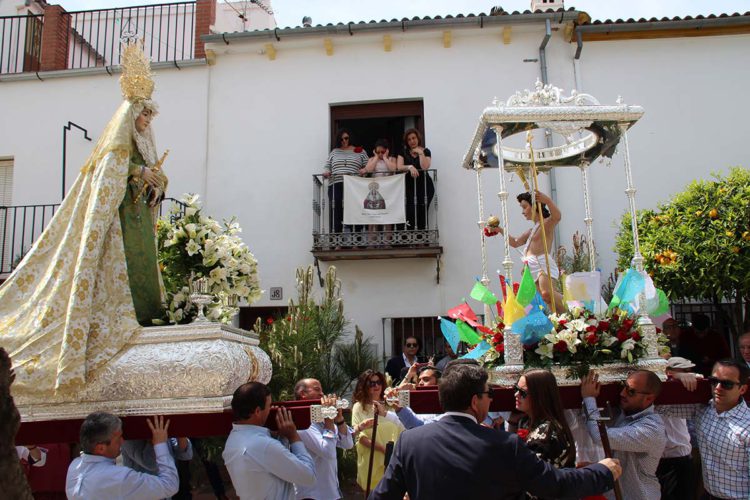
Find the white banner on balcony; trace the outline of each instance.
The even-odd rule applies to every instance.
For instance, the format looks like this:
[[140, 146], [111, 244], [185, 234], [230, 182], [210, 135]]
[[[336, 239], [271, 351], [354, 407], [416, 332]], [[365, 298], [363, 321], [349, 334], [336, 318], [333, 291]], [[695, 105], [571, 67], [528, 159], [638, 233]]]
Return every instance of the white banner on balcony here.
[[398, 175], [369, 178], [364, 178], [346, 175], [344, 179], [344, 218], [343, 223], [348, 225], [361, 224], [398, 224], [405, 223], [405, 175]]

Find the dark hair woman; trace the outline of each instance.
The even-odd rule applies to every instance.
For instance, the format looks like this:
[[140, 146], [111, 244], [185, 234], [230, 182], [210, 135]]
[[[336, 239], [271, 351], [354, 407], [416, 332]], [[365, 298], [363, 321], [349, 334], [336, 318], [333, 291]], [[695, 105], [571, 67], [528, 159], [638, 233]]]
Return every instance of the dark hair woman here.
[[[329, 227], [331, 233], [340, 233], [344, 231], [343, 220], [343, 176], [348, 175], [360, 176], [360, 170], [367, 166], [368, 158], [367, 153], [360, 147], [355, 147], [353, 138], [349, 130], [343, 129], [336, 134], [335, 147], [330, 153], [324, 165], [323, 177], [329, 178], [328, 196], [331, 206], [329, 213]], [[346, 229], [347, 233], [350, 229], [347, 225]]]
[[407, 172], [406, 181], [406, 216], [410, 230], [423, 230], [428, 228], [428, 210], [435, 193], [434, 183], [426, 171], [431, 168], [431, 151], [424, 147], [420, 132], [414, 128], [410, 128], [403, 135], [403, 152], [397, 156], [397, 170]]
[[[375, 487], [383, 476], [385, 467], [385, 452], [386, 444], [390, 441], [396, 441], [403, 429], [396, 416], [395, 418], [379, 418], [375, 443], [372, 442], [372, 429], [363, 430], [359, 435], [356, 446], [357, 454], [357, 482], [363, 490], [367, 490], [367, 479], [370, 460], [370, 449], [374, 446], [375, 450], [373, 458], [372, 476], [370, 483], [371, 489]], [[352, 425], [356, 426], [365, 421], [374, 417], [375, 406], [374, 402], [383, 401], [386, 384], [385, 376], [380, 372], [368, 369], [359, 376], [354, 392], [353, 398], [355, 402], [352, 409]]]
[[576, 448], [574, 440], [569, 426], [564, 415], [562, 404], [556, 380], [553, 374], [546, 370], [534, 369], [526, 372], [520, 377], [515, 387], [516, 409], [524, 413], [517, 424], [519, 436], [525, 436], [526, 445], [542, 459], [559, 468], [575, 467]]

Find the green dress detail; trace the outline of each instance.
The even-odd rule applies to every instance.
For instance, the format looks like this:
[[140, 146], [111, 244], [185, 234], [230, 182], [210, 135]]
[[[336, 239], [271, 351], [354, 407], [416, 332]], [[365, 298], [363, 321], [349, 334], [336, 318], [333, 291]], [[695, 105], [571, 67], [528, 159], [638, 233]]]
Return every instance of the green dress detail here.
[[152, 208], [148, 206], [149, 200], [148, 191], [135, 204], [134, 202], [143, 186], [140, 176], [141, 167], [146, 164], [139, 151], [134, 147], [131, 155], [127, 189], [119, 211], [130, 288], [137, 319], [142, 326], [153, 326], [152, 320], [161, 318], [166, 314], [162, 300]]

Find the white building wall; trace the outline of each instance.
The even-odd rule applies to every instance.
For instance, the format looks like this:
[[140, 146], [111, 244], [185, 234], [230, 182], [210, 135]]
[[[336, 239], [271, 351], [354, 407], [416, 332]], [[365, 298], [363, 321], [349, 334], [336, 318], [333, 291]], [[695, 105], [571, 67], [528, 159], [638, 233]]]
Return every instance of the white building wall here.
[[[0, 124], [0, 156], [15, 157], [13, 203], [17, 205], [59, 203], [61, 196], [63, 127], [71, 121], [88, 130], [92, 142], [85, 141], [81, 132], [74, 128], [67, 133], [67, 187], [71, 185], [102, 131], [122, 100], [119, 84], [119, 73], [112, 76], [105, 75], [53, 78], [45, 80], [4, 81], [0, 93], [0, 109], [4, 109], [4, 117]], [[203, 192], [204, 183], [208, 74], [205, 66], [179, 69], [160, 70], [156, 74], [156, 88], [154, 98], [160, 106], [160, 115], [153, 121], [158, 149], [172, 149], [164, 168], [170, 179], [170, 192], [175, 195], [186, 191]]]
[[[283, 303], [264, 297], [257, 305], [283, 305], [294, 296], [294, 268], [312, 263], [312, 174], [320, 173], [329, 150], [330, 104], [423, 98], [426, 145], [433, 151], [433, 167], [438, 170], [438, 219], [443, 256], [440, 260], [440, 281], [437, 285], [435, 259], [404, 259], [338, 262], [347, 315], [380, 345], [383, 317], [438, 315], [467, 297], [475, 276], [481, 276], [475, 175], [459, 167], [481, 111], [496, 97], [504, 100], [516, 90], [531, 88], [541, 71], [537, 59], [544, 26], [513, 27], [512, 44], [502, 44], [502, 27], [452, 30], [452, 46], [444, 49], [442, 31], [392, 32], [393, 51], [383, 51], [382, 34], [334, 38], [334, 55], [326, 56], [322, 37], [288, 39], [276, 44], [276, 60], [270, 61], [262, 50], [271, 40], [214, 44], [216, 65], [157, 71], [157, 98], [162, 112], [154, 123], [158, 147], [172, 151], [166, 165], [173, 197], [187, 191], [202, 193], [207, 212], [219, 218], [237, 215], [246, 241], [259, 260], [262, 287], [283, 286]], [[748, 80], [747, 35], [704, 38], [585, 43], [580, 64], [582, 89], [609, 104], [622, 94], [626, 102], [643, 106], [647, 113], [629, 137], [639, 207], [652, 207], [696, 178], [708, 178], [711, 171], [743, 163], [743, 142], [737, 130], [747, 109], [740, 87]], [[14, 156], [14, 204], [49, 203], [59, 201], [62, 127], [69, 119], [87, 128], [95, 141], [120, 101], [118, 79], [101, 75], [1, 83], [0, 106], [5, 115], [0, 125], [0, 156]], [[594, 164], [591, 176], [594, 231], [605, 276], [613, 269], [616, 256], [611, 252], [616, 222], [626, 207], [621, 156], [610, 167]], [[584, 229], [580, 180], [577, 171], [561, 171], [556, 175], [559, 202], [565, 216], [561, 225], [562, 243], [569, 245], [571, 232]], [[547, 48], [549, 81], [568, 90], [574, 87], [573, 55], [576, 48], [555, 31]], [[75, 130], [68, 134], [68, 174], [72, 176], [92, 147]], [[484, 172], [485, 215], [499, 214], [497, 170]], [[503, 260], [500, 238], [488, 239], [488, 272], [495, 291], [499, 291], [495, 271]], [[511, 232], [516, 235], [528, 228], [514, 202], [510, 204]], [[509, 185], [512, 196], [523, 189], [516, 178]], [[549, 190], [547, 176], [542, 176], [543, 189]], [[323, 274], [329, 264], [320, 262]]]

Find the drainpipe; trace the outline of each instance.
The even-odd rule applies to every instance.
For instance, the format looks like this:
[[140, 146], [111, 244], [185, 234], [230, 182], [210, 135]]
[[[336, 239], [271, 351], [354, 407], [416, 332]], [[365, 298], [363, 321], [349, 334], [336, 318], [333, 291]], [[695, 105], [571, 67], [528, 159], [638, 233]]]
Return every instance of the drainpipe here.
[[[551, 37], [551, 23], [549, 19], [545, 19], [545, 34], [539, 48], [539, 56], [541, 76], [541, 80], [544, 85], [548, 84], [548, 77], [546, 51], [546, 47]], [[555, 168], [549, 170], [550, 190], [550, 197], [558, 205], [558, 201], [555, 174]], [[555, 252], [560, 245], [560, 234], [559, 225], [556, 225], [554, 230]], [[545, 133], [546, 147], [553, 147], [551, 133], [548, 129], [545, 129]]]

